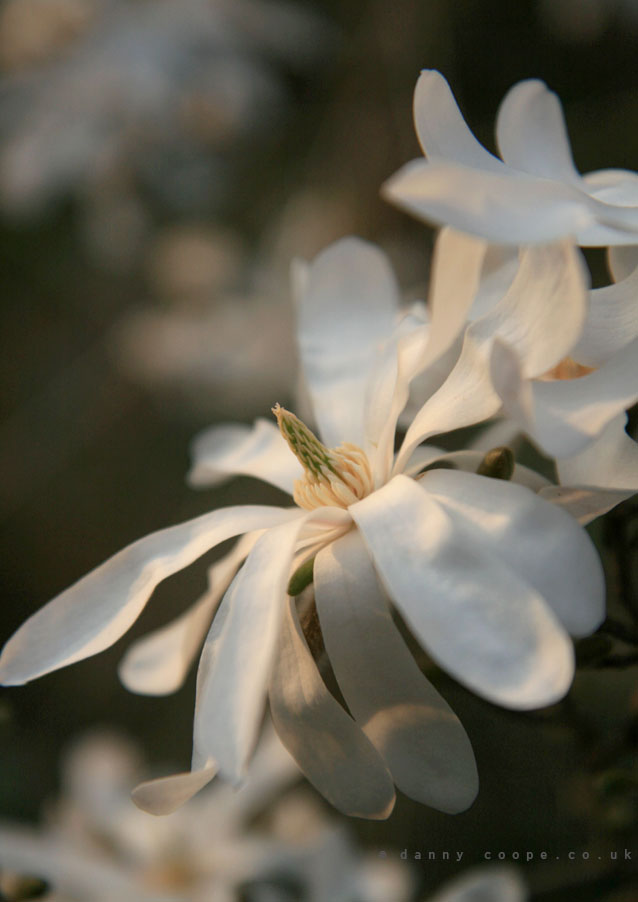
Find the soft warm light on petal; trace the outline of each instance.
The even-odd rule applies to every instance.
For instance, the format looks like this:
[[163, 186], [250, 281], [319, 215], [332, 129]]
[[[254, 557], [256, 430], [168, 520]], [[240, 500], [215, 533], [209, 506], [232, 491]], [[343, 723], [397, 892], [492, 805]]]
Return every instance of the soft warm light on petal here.
[[638, 336], [638, 267], [629, 276], [613, 285], [591, 291], [589, 311], [586, 319], [582, 336], [570, 354], [579, 363], [592, 367], [598, 367]]
[[550, 606], [565, 628], [574, 635], [581, 636], [593, 632], [604, 619], [605, 601], [604, 575], [597, 552], [587, 533], [569, 516], [527, 488], [510, 482], [497, 481], [467, 473], [444, 470], [431, 470], [422, 478], [421, 485], [460, 525], [471, 526], [474, 540], [485, 544], [491, 554], [496, 555], [522, 579], [536, 590]]
[[531, 79], [517, 83], [506, 95], [499, 110], [497, 121], [497, 139], [501, 155], [506, 164], [525, 172], [546, 178], [555, 179], [581, 187], [581, 178], [574, 165], [560, 100], [543, 82]]
[[298, 512], [275, 507], [240, 506], [217, 510], [181, 524], [151, 534], [127, 547], [78, 581], [30, 617], [6, 644], [0, 657], [0, 681], [6, 685], [21, 684], [51, 671], [91, 656], [108, 647], [123, 635], [140, 614], [156, 586], [164, 579], [187, 566], [210, 549], [237, 534], [278, 524], [298, 516]]
[[383, 757], [397, 786], [408, 796], [443, 811], [454, 813], [464, 810], [472, 803], [478, 790], [478, 777], [471, 747], [465, 731], [455, 714], [422, 674], [392, 620], [386, 599], [362, 541], [356, 532], [351, 532], [319, 553], [315, 561], [314, 576], [316, 601], [325, 646], [342, 693], [354, 718]]
[[302, 475], [301, 467], [289, 451], [274, 423], [259, 418], [252, 427], [239, 424], [226, 424], [212, 427], [199, 435], [195, 440], [192, 447], [193, 463], [187, 479], [192, 487], [204, 487], [211, 486], [237, 475], [247, 475], [266, 481], [292, 495], [294, 480]]
[[362, 731], [328, 691], [317, 669], [298, 622], [293, 600], [289, 598], [284, 617], [270, 687], [270, 708], [277, 732], [307, 778], [331, 804], [346, 815], [381, 820], [389, 816], [394, 805], [395, 795], [391, 778], [382, 760]]
[[[211, 757], [217, 762], [223, 775], [235, 782], [241, 779], [257, 733], [281, 620], [295, 547], [305, 523], [312, 520], [333, 519], [334, 511], [326, 508], [300, 515], [293, 521], [270, 529], [260, 537], [225, 595], [204, 646], [199, 666], [194, 731], [194, 762]], [[345, 522], [350, 521], [347, 512], [340, 511]]]
[[146, 781], [138, 785], [132, 792], [132, 799], [139, 808], [153, 815], [169, 815], [189, 800], [215, 777], [217, 770], [216, 765], [211, 765], [201, 770], [186, 772]]
[[301, 360], [305, 380], [312, 402], [322, 441], [329, 447], [335, 447], [343, 441], [351, 442], [365, 449], [364, 406], [366, 387], [378, 349], [391, 332], [398, 307], [398, 288], [391, 268], [384, 254], [374, 246], [355, 238], [346, 238], [327, 248], [310, 265], [305, 286], [298, 301], [298, 329]]
[[491, 701], [516, 709], [529, 709], [553, 703], [565, 695], [573, 676], [574, 667], [572, 643], [541, 596], [495, 554], [490, 555], [485, 543], [474, 541], [472, 530], [462, 527], [421, 485], [404, 476], [396, 476], [389, 484], [349, 509], [371, 552], [374, 563], [391, 596], [423, 645], [436, 662], [470, 688]]
[[127, 689], [137, 693], [151, 695], [164, 695], [177, 691], [181, 686], [210, 626], [213, 615], [237, 568], [253, 546], [258, 534], [250, 534], [242, 538], [231, 551], [210, 568], [208, 576], [209, 587], [206, 593], [191, 607], [175, 620], [135, 642], [127, 651], [118, 668], [120, 679]]

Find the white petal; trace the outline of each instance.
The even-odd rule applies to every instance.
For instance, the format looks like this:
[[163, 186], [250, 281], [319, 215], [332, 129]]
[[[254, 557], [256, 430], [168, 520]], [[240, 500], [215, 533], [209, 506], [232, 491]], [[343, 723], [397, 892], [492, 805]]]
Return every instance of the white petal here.
[[467, 166], [476, 167], [490, 171], [499, 171], [504, 168], [502, 162], [487, 151], [476, 139], [466, 124], [446, 79], [437, 70], [422, 70], [415, 89], [413, 108], [416, 131], [425, 156], [429, 158], [442, 158]]
[[535, 589], [549, 605], [567, 630], [577, 636], [589, 634], [601, 623], [604, 616], [605, 589], [603, 570], [597, 553], [587, 533], [568, 515], [523, 486], [466, 473], [446, 470], [431, 470], [422, 478], [421, 485], [453, 517], [471, 526], [476, 540], [486, 543], [490, 552], [498, 557], [524, 581]]
[[504, 98], [499, 111], [497, 121], [497, 140], [503, 160], [512, 167], [534, 175], [574, 184], [580, 187], [581, 180], [573, 161], [562, 109], [559, 99], [543, 82], [536, 80], [526, 80], [515, 85]]
[[627, 278], [612, 285], [591, 291], [590, 296], [590, 305], [582, 336], [570, 355], [580, 363], [593, 367], [599, 366], [638, 336], [638, 267]]
[[405, 436], [393, 468], [394, 473], [403, 472], [418, 445], [432, 436], [470, 425], [493, 416], [500, 409], [501, 399], [493, 389], [486, 361], [486, 352], [481, 343], [475, 340], [470, 327], [466, 332], [461, 354], [453, 370], [441, 387], [423, 406], [415, 416]]
[[460, 337], [478, 290], [480, 276], [487, 248], [486, 243], [445, 228], [438, 236], [434, 252], [429, 302], [430, 322], [423, 326], [419, 320], [404, 320], [394, 339], [387, 343], [368, 386], [366, 405], [366, 428], [369, 445], [376, 450], [373, 463], [375, 483], [380, 486], [387, 480], [392, 462], [397, 421], [408, 400], [411, 388], [423, 393], [420, 404], [433, 391], [438, 389], [455, 364], [460, 350]]
[[478, 790], [478, 776], [471, 746], [462, 725], [451, 709], [422, 674], [392, 620], [385, 596], [361, 539], [356, 532], [351, 532], [317, 554], [314, 567], [315, 596], [325, 646], [334, 672], [350, 712], [384, 759], [398, 788], [410, 797], [448, 813], [463, 811], [472, 803]]
[[587, 487], [550, 485], [541, 489], [539, 493], [542, 497], [566, 511], [582, 525], [588, 524], [634, 494], [634, 491], [610, 490]]
[[[504, 166], [501, 172], [493, 172], [471, 168], [451, 162], [439, 162], [438, 157], [434, 163], [416, 159], [403, 167], [383, 185], [382, 194], [386, 199], [423, 220], [472, 234], [496, 243], [518, 245], [548, 242], [583, 232], [594, 224], [593, 202], [587, 195], [568, 185], [519, 173]], [[605, 234], [598, 243], [610, 243]]]
[[566, 457], [578, 454], [597, 438], [608, 423], [638, 398], [638, 339], [633, 340], [599, 369], [578, 379], [524, 382], [521, 378], [515, 355], [504, 345], [495, 343], [492, 350], [492, 382], [502, 398], [504, 411], [551, 456]]
[[517, 274], [504, 298], [487, 313], [468, 326], [460, 357], [453, 371], [441, 387], [424, 405], [414, 419], [407, 433], [395, 466], [395, 472], [400, 471], [415, 447], [431, 436], [475, 423], [492, 416], [501, 407], [501, 399], [492, 385], [492, 377], [489, 371], [492, 344], [495, 339], [506, 342], [519, 357], [524, 374], [529, 377], [543, 373], [567, 354], [580, 334], [586, 311], [587, 293], [583, 263], [578, 250], [568, 241], [557, 244], [527, 248], [522, 254]]
[[630, 494], [638, 490], [638, 444], [626, 434], [625, 428], [627, 421], [627, 415], [622, 413], [612, 419], [601, 433], [598, 439], [578, 455], [557, 461], [557, 465], [560, 482], [567, 486], [595, 486], [601, 488], [619, 490], [628, 490]]
[[488, 866], [473, 870], [445, 885], [443, 889], [428, 900], [428, 902], [526, 902], [528, 895], [524, 884], [520, 876], [514, 869], [498, 866], [492, 868]]
[[181, 773], [151, 780], [140, 783], [132, 792], [132, 799], [139, 808], [153, 815], [169, 815], [189, 800], [215, 777], [217, 770], [217, 766], [213, 764], [201, 770]]
[[391, 813], [395, 799], [393, 784], [385, 765], [366, 736], [327, 690], [313, 660], [298, 622], [293, 600], [289, 599], [284, 618], [270, 689], [270, 703], [273, 720], [280, 737], [308, 779], [331, 804], [346, 815], [384, 820]]
[[204, 487], [211, 486], [237, 475], [247, 475], [266, 481], [292, 495], [294, 480], [302, 476], [302, 468], [290, 450], [275, 424], [263, 419], [257, 419], [253, 427], [239, 424], [225, 424], [212, 427], [199, 435], [195, 440], [192, 447], [193, 464], [187, 478], [192, 487]]
[[404, 476], [398, 476], [381, 489], [349, 508], [361, 531], [386, 588], [423, 645], [435, 661], [470, 688], [492, 701], [515, 709], [528, 709], [553, 703], [564, 695], [572, 681], [574, 665], [572, 643], [542, 598], [495, 555], [490, 555], [484, 543], [473, 542], [472, 530], [462, 528], [419, 484]]
[[139, 615], [156, 586], [165, 578], [189, 565], [208, 550], [237, 534], [282, 523], [299, 513], [275, 507], [240, 506], [217, 510], [181, 524], [151, 534], [124, 549], [81, 579], [29, 618], [6, 644], [0, 657], [0, 682], [6, 685], [17, 685], [102, 651], [119, 639]]
[[[433, 463], [448, 465], [431, 469], [451, 469], [476, 474], [486, 452], [469, 449], [451, 452], [437, 451], [429, 446], [417, 447], [404, 474], [414, 478], [420, 475], [420, 482], [425, 477], [424, 470]], [[550, 484], [548, 479], [528, 467], [515, 463], [511, 483], [524, 486], [536, 492]], [[492, 449], [498, 445], [493, 441], [486, 450]], [[422, 450], [428, 453], [422, 454]]]
[[233, 549], [209, 569], [208, 579], [209, 587], [206, 593], [191, 607], [175, 620], [135, 642], [127, 651], [118, 668], [119, 677], [126, 688], [133, 692], [149, 695], [164, 695], [177, 691], [181, 686], [210, 626], [215, 611], [235, 572], [254, 544], [258, 534], [250, 534], [243, 537]]
[[365, 440], [364, 419], [364, 404], [367, 381], [375, 360], [378, 348], [390, 335], [398, 308], [398, 290], [394, 276], [385, 255], [372, 245], [355, 238], [348, 238], [340, 241], [323, 251], [310, 266], [306, 287], [298, 303], [300, 355], [306, 382], [313, 404], [322, 440], [331, 448], [346, 440], [362, 446]]
[[271, 529], [258, 539], [253, 549], [225, 595], [205, 643], [199, 665], [194, 733], [194, 761], [211, 756], [218, 764], [221, 772], [234, 782], [240, 780], [253, 747], [263, 709], [263, 703], [279, 630], [293, 555], [301, 530], [307, 521], [332, 516], [334, 512], [327, 508], [302, 514], [293, 521]]
[[608, 248], [608, 265], [613, 278], [615, 282], [619, 282], [629, 277], [638, 265], [638, 244], [624, 246], [613, 246]]

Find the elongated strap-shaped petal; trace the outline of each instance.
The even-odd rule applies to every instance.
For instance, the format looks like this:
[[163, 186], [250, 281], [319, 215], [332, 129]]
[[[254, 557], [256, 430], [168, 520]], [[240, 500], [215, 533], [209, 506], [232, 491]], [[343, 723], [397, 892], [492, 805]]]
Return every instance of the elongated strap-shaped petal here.
[[[576, 234], [587, 238], [586, 230], [595, 225], [592, 203], [587, 195], [568, 185], [516, 172], [504, 166], [501, 171], [489, 171], [452, 162], [442, 162], [437, 158], [433, 161], [415, 160], [405, 165], [382, 186], [382, 194], [386, 199], [420, 219], [439, 225], [446, 225], [496, 243], [517, 245], [548, 242]], [[599, 244], [609, 243], [609, 230], [603, 234], [593, 236]], [[625, 234], [624, 243], [632, 239]]]
[[302, 470], [297, 460], [290, 453], [275, 424], [263, 419], [257, 419], [253, 427], [239, 424], [225, 424], [213, 427], [200, 434], [195, 440], [192, 447], [193, 463], [187, 479], [192, 487], [204, 487], [211, 486], [237, 475], [247, 475], [266, 481], [292, 495], [294, 480], [301, 477]]
[[346, 815], [374, 819], [383, 819], [389, 816], [394, 805], [395, 795], [391, 778], [381, 758], [363, 732], [328, 691], [317, 669], [298, 622], [293, 600], [289, 599], [285, 613], [269, 691], [271, 712], [277, 732], [307, 778], [331, 804]]
[[375, 481], [378, 486], [387, 479], [391, 467], [397, 421], [408, 400], [411, 382], [438, 360], [452, 347], [466, 323], [467, 315], [477, 291], [486, 248], [486, 243], [444, 228], [437, 239], [433, 262], [430, 302], [431, 320], [429, 325], [420, 326], [416, 324], [388, 344], [380, 358], [378, 369], [370, 383], [367, 398], [366, 429], [370, 445], [377, 448], [374, 470]]
[[491, 371], [493, 384], [502, 399], [504, 411], [550, 455], [560, 458], [579, 454], [598, 437], [607, 425], [638, 398], [638, 339], [634, 339], [596, 371], [577, 379], [527, 382], [522, 379], [516, 354], [503, 343], [495, 343], [492, 349]]
[[289, 521], [298, 515], [298, 511], [264, 506], [239, 506], [217, 510], [181, 524], [154, 533], [132, 544], [89, 573], [30, 617], [6, 644], [0, 657], [0, 683], [17, 685], [102, 651], [122, 636], [139, 615], [156, 586], [164, 579], [187, 566], [210, 549], [235, 535]]
[[177, 691], [181, 686], [210, 626], [213, 615], [237, 568], [247, 555], [259, 534], [249, 534], [241, 538], [232, 550], [210, 568], [208, 576], [209, 588], [197, 602], [175, 620], [151, 633], [134, 643], [127, 651], [118, 668], [120, 679], [129, 690], [137, 693], [151, 695], [164, 695]]
[[[259, 538], [226, 594], [206, 640], [200, 661], [194, 729], [194, 762], [211, 756], [218, 764], [223, 775], [235, 783], [242, 778], [247, 760], [252, 751], [262, 713], [295, 547], [306, 521], [331, 518], [334, 512], [325, 508], [298, 515], [294, 521], [272, 528]], [[350, 519], [345, 511], [341, 511], [344, 521]]]
[[395, 472], [400, 472], [415, 447], [430, 436], [481, 421], [496, 413], [501, 405], [501, 399], [493, 387], [490, 369], [490, 353], [495, 339], [506, 342], [518, 356], [522, 370], [527, 377], [538, 376], [560, 361], [569, 351], [580, 335], [586, 313], [587, 284], [580, 252], [568, 241], [557, 244], [528, 248], [522, 253], [518, 272], [504, 298], [490, 310], [467, 328], [461, 354], [453, 371], [441, 387], [423, 406], [410, 426], [395, 465]]
[[560, 482], [566, 486], [595, 486], [600, 488], [627, 491], [632, 494], [638, 490], [638, 444], [628, 436], [625, 430], [627, 419], [626, 413], [621, 413], [610, 421], [597, 439], [578, 455], [556, 461]]
[[330, 448], [347, 441], [365, 447], [364, 404], [367, 383], [378, 349], [391, 333], [398, 308], [398, 288], [387, 258], [378, 248], [356, 238], [346, 238], [323, 251], [310, 266], [305, 286], [298, 303], [298, 321], [301, 361], [306, 383], [313, 405], [322, 441]]
[[442, 890], [429, 899], [429, 902], [526, 902], [528, 895], [526, 888], [518, 872], [506, 866], [496, 866], [492, 867], [488, 865], [466, 872], [460, 877], [446, 884]]
[[577, 361], [591, 367], [597, 367], [603, 364], [617, 352], [638, 336], [638, 267], [628, 277], [615, 284], [591, 291], [589, 310], [580, 339], [570, 355]]
[[471, 529], [463, 529], [422, 486], [407, 477], [399, 475], [381, 489], [351, 507], [350, 512], [361, 531], [377, 569], [389, 593], [422, 644], [433, 659], [469, 688], [491, 701], [514, 709], [529, 709], [553, 703], [564, 695], [574, 677], [573, 649], [567, 634], [541, 596], [480, 541], [474, 541]]
[[474, 540], [484, 544], [522, 579], [540, 594], [569, 632], [578, 636], [587, 635], [597, 628], [604, 617], [605, 588], [603, 571], [597, 552], [587, 533], [568, 515], [523, 486], [466, 473], [446, 470], [432, 470], [425, 474], [420, 484], [453, 518], [471, 528]]
[[635, 494], [634, 490], [628, 491], [596, 488], [585, 486], [572, 486], [550, 485], [539, 490], [540, 496], [569, 513], [577, 522], [584, 526], [606, 513], [620, 503]]
[[511, 88], [503, 100], [497, 118], [497, 140], [502, 159], [512, 167], [531, 174], [568, 183], [581, 187], [581, 178], [574, 165], [561, 104], [557, 96], [541, 81], [531, 79], [520, 82]]
[[498, 172], [504, 169], [503, 163], [485, 149], [476, 139], [465, 122], [446, 79], [437, 70], [423, 70], [417, 82], [414, 95], [413, 108], [415, 126], [422, 149], [426, 157], [446, 159], [467, 166]]
[[203, 788], [216, 776], [218, 768], [214, 763], [200, 770], [180, 773], [143, 782], [137, 785], [132, 793], [132, 799], [139, 808], [153, 815], [169, 815], [188, 801]]
[[470, 742], [458, 718], [420, 671], [392, 620], [387, 601], [362, 540], [356, 532], [351, 532], [317, 554], [314, 569], [315, 596], [325, 646], [338, 683], [351, 713], [385, 761], [398, 788], [410, 797], [443, 811], [454, 813], [464, 810], [472, 803], [478, 790], [478, 776]]

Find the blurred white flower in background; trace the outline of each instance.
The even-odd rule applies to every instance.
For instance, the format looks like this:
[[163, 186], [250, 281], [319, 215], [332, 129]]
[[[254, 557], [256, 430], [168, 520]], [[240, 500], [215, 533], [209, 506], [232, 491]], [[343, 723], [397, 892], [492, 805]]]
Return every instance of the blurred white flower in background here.
[[60, 797], [45, 808], [43, 822], [39, 829], [0, 822], [0, 889], [12, 900], [11, 890], [30, 878], [42, 878], [50, 887], [43, 897], [51, 902], [111, 902], [115, 897], [130, 902], [236, 902], [240, 897], [251, 902], [290, 902], [294, 899], [321, 902], [408, 902], [415, 880], [409, 865], [394, 858], [382, 859], [361, 850], [345, 828], [328, 817], [307, 789], [293, 788], [299, 777], [298, 769], [271, 729], [265, 734], [257, 752], [250, 778], [239, 791], [218, 782], [170, 818], [155, 818], [134, 807], [129, 794], [142, 765], [137, 747], [116, 734], [96, 733], [77, 742], [65, 760]]
[[480, 236], [497, 243], [521, 244], [551, 241], [574, 235], [582, 247], [638, 244], [638, 174], [627, 170], [605, 169], [582, 176], [575, 170], [560, 101], [541, 81], [530, 79], [514, 85], [502, 101], [497, 118], [497, 140], [502, 160], [487, 151], [474, 137], [465, 122], [444, 76], [433, 70], [423, 70], [414, 94], [414, 117], [417, 134], [426, 160], [413, 160], [396, 173], [383, 187], [385, 197], [419, 218]]
[[[157, 584], [227, 538], [246, 533], [245, 538], [211, 570], [211, 591], [176, 621], [133, 646], [120, 669], [125, 684], [136, 690], [159, 694], [179, 687], [216, 613], [201, 656], [198, 677], [192, 772], [145, 783], [135, 792], [138, 802], [152, 811], [172, 811], [218, 772], [235, 782], [242, 777], [258, 732], [267, 690], [277, 731], [311, 782], [341, 811], [367, 817], [387, 817], [395, 801], [393, 781], [406, 795], [450, 813], [465, 809], [477, 793], [477, 777], [472, 751], [460, 722], [419, 670], [391, 617], [389, 598], [433, 660], [480, 696], [507, 707], [524, 710], [557, 702], [569, 688], [575, 667], [569, 633], [582, 637], [597, 628], [605, 613], [601, 564], [588, 537], [571, 516], [535, 493], [547, 481], [505, 459], [505, 472], [475, 469], [482, 461], [470, 462], [469, 472], [430, 468], [445, 454], [421, 443], [439, 434], [483, 421], [499, 412], [502, 403], [490, 380], [489, 359], [497, 338], [507, 342], [531, 375], [542, 373], [561, 362], [585, 315], [587, 290], [573, 246], [531, 247], [522, 255], [510, 287], [491, 311], [464, 329], [480, 279], [484, 250], [478, 242], [454, 235], [432, 278], [431, 322], [401, 312], [398, 289], [387, 259], [377, 248], [352, 238], [328, 248], [308, 267], [296, 266], [299, 348], [306, 391], [324, 445], [295, 416], [278, 409], [279, 425], [290, 449], [271, 421], [216, 426], [197, 441], [191, 483], [204, 486], [239, 473], [261, 478], [293, 494], [299, 506], [291, 508], [245, 506], [222, 509], [142, 539], [89, 574], [28, 620], [6, 645], [0, 663], [2, 682], [17, 685], [113, 645], [137, 617]], [[412, 380], [445, 354], [465, 329], [462, 351], [446, 379], [426, 398], [395, 455], [395, 430]], [[314, 615], [297, 608], [300, 565], [309, 566], [318, 616], [314, 619], [352, 718], [326, 688], [308, 644]]]
[[254, 141], [263, 140], [283, 123], [287, 91], [283, 70], [310, 71], [325, 54], [335, 35], [309, 10], [275, 0], [131, 0], [10, 0], [0, 12], [0, 59], [6, 71], [0, 91], [0, 205], [7, 214], [34, 215], [53, 200], [72, 193], [85, 201], [87, 240], [114, 262], [135, 256], [146, 230], [149, 198], [176, 212], [213, 212], [228, 199], [239, 162], [254, 151]]

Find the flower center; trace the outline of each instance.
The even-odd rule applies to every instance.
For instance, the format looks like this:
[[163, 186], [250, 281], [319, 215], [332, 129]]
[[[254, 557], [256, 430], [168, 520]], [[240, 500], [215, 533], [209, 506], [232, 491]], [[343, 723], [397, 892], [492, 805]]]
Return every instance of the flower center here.
[[312, 510], [322, 506], [336, 506], [345, 508], [366, 496], [374, 489], [370, 464], [364, 451], [352, 443], [342, 443], [337, 449], [329, 449], [293, 414], [277, 404], [272, 410], [276, 417], [281, 434], [304, 468], [304, 477], [295, 482], [293, 496], [296, 503], [303, 509]]

